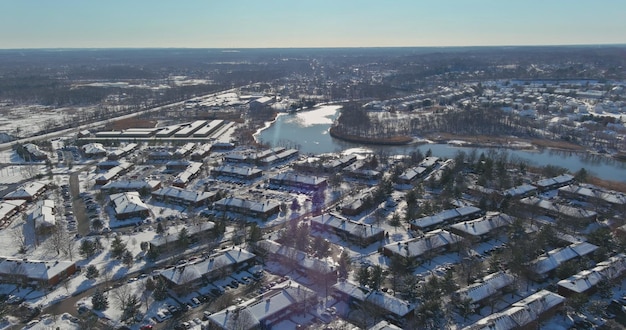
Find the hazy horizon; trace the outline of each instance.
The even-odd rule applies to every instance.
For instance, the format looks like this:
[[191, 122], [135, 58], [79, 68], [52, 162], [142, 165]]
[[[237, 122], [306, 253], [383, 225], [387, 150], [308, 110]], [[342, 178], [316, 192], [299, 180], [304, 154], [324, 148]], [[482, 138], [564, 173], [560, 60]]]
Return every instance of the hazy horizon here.
[[617, 45], [626, 44], [626, 21], [621, 17], [626, 10], [626, 3], [607, 0], [579, 3], [561, 0], [546, 1], [532, 0], [521, 2], [486, 0], [468, 1], [458, 0], [436, 1], [419, 1], [399, 0], [388, 3], [370, 0], [316, 1], [304, 1], [271, 0], [262, 2], [246, 0], [224, 1], [198, 1], [186, 0], [175, 2], [149, 0], [93, 2], [73, 0], [35, 1], [7, 1], [0, 3], [0, 49], [67, 49], [164, 48], [217, 49], [322, 48], [452, 47]]
[[18, 48], [0, 48], [0, 50], [5, 50], [9, 51], [14, 50], [18, 51], [23, 50], [55, 50], [59, 51], [68, 50], [159, 50], [219, 50], [227, 52], [231, 51], [235, 52], [241, 50], [262, 50], [283, 49], [287, 50], [323, 49], [401, 49], [432, 49], [457, 48], [461, 49], [470, 48], [514, 48], [551, 47], [597, 47], [626, 46], [626, 43], [608, 43], [604, 44], [556, 44], [534, 45], [480, 45], [458, 46], [453, 45], [447, 46], [342, 46], [335, 46], [329, 47], [321, 46], [317, 47], [313, 46], [307, 47], [231, 47], [227, 48], [219, 47], [160, 47], [156, 46], [152, 47], [40, 47]]

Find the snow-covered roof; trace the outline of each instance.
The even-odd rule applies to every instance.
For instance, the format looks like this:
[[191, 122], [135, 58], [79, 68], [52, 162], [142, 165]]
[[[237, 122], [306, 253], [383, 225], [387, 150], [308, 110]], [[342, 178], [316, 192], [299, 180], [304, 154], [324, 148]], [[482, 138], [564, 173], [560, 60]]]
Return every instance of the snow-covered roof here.
[[15, 190], [5, 195], [3, 199], [30, 199], [42, 192], [46, 188], [46, 183], [38, 181], [29, 182], [19, 187]]
[[535, 183], [538, 187], [547, 187], [565, 184], [571, 182], [574, 178], [572, 175], [568, 174], [565, 174], [551, 178], [544, 179], [540, 180]]
[[33, 156], [38, 157], [47, 157], [47, 154], [38, 147], [40, 146], [30, 143], [27, 144], [23, 145], [24, 149]]
[[603, 280], [610, 280], [619, 277], [626, 269], [626, 255], [620, 254], [610, 258], [606, 261], [600, 263], [595, 267], [589, 270], [584, 270], [566, 279], [559, 281], [558, 285], [571, 291], [579, 293], [585, 292], [593, 287]]
[[26, 200], [22, 200], [18, 199], [19, 200], [11, 200], [1, 201], [0, 204], [0, 220], [5, 218], [11, 215], [19, 210], [26, 202]]
[[271, 240], [262, 240], [256, 243], [257, 248], [261, 249], [269, 253], [279, 255], [283, 257], [294, 261], [301, 267], [309, 271], [326, 275], [334, 272], [335, 270], [334, 266], [325, 260], [319, 259], [311, 256], [304, 252], [294, 248], [287, 246], [281, 244]]
[[403, 329], [393, 324], [388, 322], [389, 321], [382, 320], [369, 328], [366, 330], [400, 330]]
[[414, 226], [422, 228], [426, 228], [432, 226], [450, 221], [459, 218], [474, 214], [480, 213], [482, 209], [472, 206], [466, 206], [453, 209], [444, 210], [436, 214], [429, 216], [424, 217], [414, 220], [411, 222]]
[[37, 202], [33, 211], [31, 215], [34, 222], [36, 228], [48, 227], [52, 227], [56, 224], [55, 213], [55, 206], [53, 200], [46, 199]]
[[113, 189], [122, 190], [136, 190], [138, 191], [143, 189], [147, 189], [152, 190], [160, 184], [160, 181], [156, 180], [150, 180], [146, 181], [140, 180], [122, 180], [120, 181], [116, 181], [110, 182], [102, 186], [100, 190], [115, 190]]
[[569, 185], [559, 189], [559, 194], [563, 193], [567, 193], [579, 195], [579, 196], [588, 198], [599, 199], [611, 204], [618, 205], [626, 205], [626, 194], [619, 192], [615, 191], [607, 190], [591, 185]]
[[229, 176], [233, 175], [240, 176], [246, 176], [244, 177], [255, 175], [262, 172], [261, 170], [257, 168], [244, 166], [223, 165], [218, 167], [213, 170], [221, 175], [225, 175]]
[[279, 291], [267, 296], [263, 296], [262, 298], [255, 302], [250, 303], [244, 302], [245, 307], [237, 306], [231, 306], [225, 309], [215, 313], [210, 316], [211, 323], [225, 329], [251, 329], [260, 327], [265, 320], [273, 320], [275, 315], [282, 314], [288, 311], [294, 305], [304, 302], [305, 300], [309, 301], [313, 299], [317, 296], [315, 292], [303, 286], [294, 284], [283, 288]]
[[461, 222], [456, 224], [451, 225], [450, 227], [460, 232], [468, 234], [472, 236], [481, 236], [490, 233], [492, 230], [512, 224], [513, 218], [507, 214], [494, 212], [496, 213], [490, 213], [480, 218], [474, 220]]
[[477, 330], [481, 329], [488, 330], [505, 330], [522, 328], [526, 325], [538, 319], [542, 314], [564, 302], [565, 298], [555, 293], [546, 290], [542, 290], [513, 304], [507, 309], [501, 312], [495, 313], [488, 316], [467, 327], [463, 330]]
[[216, 205], [220, 205], [224, 207], [231, 207], [240, 209], [244, 209], [259, 213], [264, 213], [272, 210], [280, 206], [278, 203], [268, 200], [264, 202], [260, 202], [238, 198], [231, 197], [229, 198], [224, 198], [220, 200], [215, 203]]
[[282, 172], [284, 173], [279, 173], [274, 176], [270, 180], [289, 182], [296, 184], [317, 185], [322, 184], [327, 181], [325, 178], [321, 177], [304, 175], [298, 174], [294, 172]]
[[160, 275], [166, 278], [177, 285], [183, 285], [194, 281], [200, 279], [203, 275], [207, 275], [219, 270], [226, 268], [234, 264], [240, 264], [256, 257], [254, 254], [244, 249], [232, 249], [210, 257], [196, 263], [182, 265], [169, 268], [161, 271]]
[[427, 171], [427, 167], [418, 166], [416, 167], [407, 169], [397, 178], [403, 181], [412, 181], [416, 178], [420, 176], [425, 172]]
[[167, 229], [168, 233], [175, 233], [177, 234], [161, 235], [156, 237], [152, 240], [150, 242], [151, 245], [159, 247], [178, 241], [178, 234], [184, 227], [187, 231], [188, 236], [191, 236], [200, 233], [206, 232], [211, 230], [215, 227], [215, 223], [210, 221], [194, 224], [182, 224], [168, 227]]
[[210, 152], [213, 146], [213, 145], [209, 143], [205, 143], [200, 145], [194, 150], [192, 154], [192, 158], [195, 156], [202, 156]]
[[430, 251], [462, 241], [463, 238], [447, 231], [439, 229], [426, 233], [424, 236], [404, 241], [395, 242], [384, 246], [384, 249], [402, 257], [412, 258], [421, 256]]
[[128, 144], [122, 148], [111, 151], [108, 155], [108, 157], [117, 158], [121, 157], [126, 154], [134, 150], [138, 145], [135, 143], [130, 143]]
[[585, 242], [577, 242], [566, 247], [554, 249], [539, 257], [533, 261], [531, 267], [534, 272], [538, 274], [544, 274], [557, 268], [561, 264], [566, 261], [589, 254], [597, 249], [598, 247], [592, 244]]
[[126, 162], [120, 162], [120, 164], [110, 169], [106, 172], [95, 178], [96, 181], [104, 182], [107, 182], [115, 177], [120, 174], [134, 166], [134, 164]]
[[385, 311], [393, 314], [399, 317], [403, 317], [415, 309], [416, 305], [381, 291], [375, 290], [371, 291], [360, 287], [358, 285], [348, 281], [341, 281], [335, 284], [334, 284], [332, 288], [337, 291], [349, 296], [353, 299], [363, 302], [367, 302], [381, 308]]
[[358, 237], [366, 238], [373, 237], [379, 234], [385, 230], [379, 227], [366, 224], [360, 223], [344, 218], [340, 218], [333, 214], [322, 214], [311, 219], [311, 222], [314, 222], [324, 226], [335, 228], [341, 231], [346, 232], [353, 236]]
[[514, 187], [511, 188], [504, 191], [503, 195], [507, 195], [512, 197], [516, 197], [520, 196], [536, 191], [537, 189], [536, 187], [528, 184], [522, 184], [522, 185]]
[[87, 155], [104, 154], [107, 152], [103, 145], [100, 143], [88, 143], [90, 144], [83, 145], [82, 148], [83, 152]]
[[201, 191], [187, 190], [175, 187], [165, 187], [152, 192], [152, 195], [162, 198], [171, 198], [184, 201], [193, 203], [197, 203], [208, 200], [212, 198], [216, 195], [216, 192], [207, 192]]
[[262, 160], [262, 161], [267, 162], [272, 161], [268, 158], [272, 157], [275, 157], [280, 160], [281, 159], [285, 159], [293, 156], [299, 153], [300, 152], [296, 149], [288, 149], [286, 150], [285, 150], [276, 154], [276, 155], [269, 156]]
[[520, 203], [537, 207], [546, 210], [546, 211], [561, 214], [565, 216], [573, 218], [586, 219], [594, 217], [598, 214], [594, 211], [592, 211], [572, 206], [554, 203], [552, 201], [533, 196], [527, 197], [520, 200]]
[[117, 214], [123, 214], [132, 213], [136, 212], [149, 210], [148, 206], [142, 201], [138, 192], [134, 191], [119, 193], [110, 195], [111, 202], [113, 203], [115, 212]]
[[457, 290], [456, 295], [462, 299], [466, 298], [470, 299], [472, 303], [480, 302], [484, 299], [496, 294], [503, 288], [513, 283], [515, 278], [512, 275], [502, 271], [484, 276], [482, 281], [471, 285], [463, 289]]
[[74, 264], [74, 262], [68, 261], [48, 261], [34, 260], [20, 259], [8, 257], [0, 257], [0, 274], [9, 275], [23, 275], [32, 280], [48, 280], [63, 272]]
[[186, 155], [191, 152], [194, 148], [195, 147], [195, 143], [194, 143], [188, 142], [190, 143], [187, 143], [175, 150], [174, 154], [178, 156], [182, 156]]
[[197, 162], [190, 162], [189, 166], [182, 172], [177, 175], [173, 182], [176, 183], [185, 183], [189, 182], [190, 179], [200, 171], [202, 164], [203, 163]]

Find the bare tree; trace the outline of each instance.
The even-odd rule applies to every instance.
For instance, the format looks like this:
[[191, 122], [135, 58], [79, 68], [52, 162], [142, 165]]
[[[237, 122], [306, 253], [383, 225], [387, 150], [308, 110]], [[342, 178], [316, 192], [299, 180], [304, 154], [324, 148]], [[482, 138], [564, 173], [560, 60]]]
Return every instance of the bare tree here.
[[141, 292], [141, 294], [140, 298], [143, 302], [146, 308], [146, 312], [144, 313], [148, 313], [150, 302], [154, 300], [152, 297], [152, 291], [148, 287], [147, 283], [147, 279], [145, 279], [139, 281], [138, 286], [139, 292]]
[[18, 252], [22, 254], [23, 254], [27, 251], [28, 247], [26, 243], [26, 239], [22, 229], [21, 226], [17, 226], [12, 229], [11, 234], [13, 241], [16, 245], [18, 248]]
[[131, 316], [134, 316], [134, 313], [136, 310], [138, 299], [134, 292], [125, 288], [121, 287], [112, 291], [113, 297], [117, 303], [117, 307], [124, 312], [123, 318], [126, 319]]
[[62, 251], [65, 252], [67, 242], [69, 239], [67, 233], [62, 226], [61, 223], [57, 222], [54, 227], [49, 238], [46, 241], [48, 248], [57, 252], [57, 255], [61, 254]]
[[30, 179], [38, 175], [40, 171], [37, 165], [25, 165], [20, 168], [21, 173], [25, 178]]

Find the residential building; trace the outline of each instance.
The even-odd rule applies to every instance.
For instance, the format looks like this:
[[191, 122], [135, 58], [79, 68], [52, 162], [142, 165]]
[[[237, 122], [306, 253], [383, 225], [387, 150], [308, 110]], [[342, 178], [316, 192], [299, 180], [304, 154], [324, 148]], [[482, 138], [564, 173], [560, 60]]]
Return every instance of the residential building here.
[[354, 283], [344, 280], [342, 280], [332, 286], [332, 294], [335, 299], [346, 302], [351, 306], [366, 304], [381, 310], [383, 318], [401, 327], [407, 321], [411, 319], [416, 305], [391, 295], [387, 293], [376, 290], [372, 290], [361, 287]]
[[388, 244], [383, 247], [382, 253], [386, 256], [390, 257], [395, 256], [405, 258], [411, 261], [421, 262], [434, 256], [442, 252], [447, 251], [454, 247], [464, 239], [462, 237], [445, 230], [438, 229], [427, 233], [419, 237], [403, 241]]
[[519, 329], [529, 330], [540, 328], [539, 324], [548, 319], [561, 309], [564, 304], [566, 299], [561, 295], [545, 290], [541, 290], [513, 304], [507, 309], [501, 312], [493, 313], [462, 330], [489, 330], [496, 329], [500, 330]]
[[255, 243], [255, 250], [258, 254], [280, 262], [318, 280], [330, 281], [335, 284], [337, 276], [337, 269], [331, 264], [325, 260], [313, 257], [304, 252], [294, 248], [286, 246], [274, 241], [265, 239]]
[[166, 203], [170, 203], [183, 206], [189, 206], [194, 207], [207, 206], [214, 201], [217, 195], [217, 192], [202, 192], [190, 190], [186, 190], [176, 187], [165, 187], [152, 192], [151, 194], [153, 199]]
[[311, 191], [324, 189], [327, 185], [327, 182], [325, 178], [321, 177], [304, 175], [293, 172], [284, 172], [280, 173], [269, 179], [270, 184], [280, 188], [284, 188], [288, 189], [290, 188], [302, 190], [307, 191]]
[[487, 275], [478, 282], [472, 284], [453, 293], [453, 298], [457, 301], [462, 301], [469, 298], [470, 303], [474, 305], [480, 304], [485, 306], [484, 301], [494, 300], [501, 296], [503, 292], [513, 284], [515, 280], [514, 276], [504, 271], [501, 271]]
[[117, 179], [123, 174], [129, 171], [134, 165], [132, 163], [122, 162], [117, 166], [113, 167], [104, 173], [96, 177], [95, 180], [96, 185], [104, 185], [113, 180]]
[[450, 224], [459, 221], [463, 221], [475, 218], [476, 216], [480, 216], [483, 212], [480, 208], [469, 206], [466, 206], [457, 208], [444, 210], [436, 214], [430, 216], [426, 216], [412, 221], [410, 223], [412, 229], [415, 230], [428, 231], [444, 225]]
[[22, 199], [17, 199], [15, 200], [8, 200], [0, 201], [0, 226], [3, 226], [9, 223], [10, 218], [12, 217], [25, 208], [27, 201]]
[[102, 144], [98, 143], [89, 143], [89, 144], [82, 145], [81, 150], [85, 156], [85, 157], [92, 158], [104, 157], [107, 155], [107, 151]]
[[54, 201], [49, 199], [44, 199], [46, 200], [41, 200], [36, 203], [33, 211], [30, 216], [35, 225], [35, 230], [38, 232], [47, 232], [51, 230], [55, 227], [56, 221], [56, 211]]
[[290, 284], [276, 291], [272, 291], [251, 301], [242, 303], [242, 306], [231, 306], [213, 314], [209, 318], [210, 328], [228, 330], [232, 329], [251, 330], [272, 329], [280, 322], [289, 318], [296, 314], [300, 314], [304, 313], [309, 309], [315, 308], [318, 303], [318, 297], [315, 292], [303, 286], [291, 282]]
[[535, 280], [542, 281], [549, 277], [557, 268], [559, 266], [565, 262], [570, 260], [582, 257], [594, 252], [598, 247], [592, 244], [585, 242], [578, 242], [562, 248], [558, 248], [547, 252], [530, 263], [529, 268], [531, 275]]
[[620, 280], [626, 270], [626, 254], [618, 254], [618, 255], [611, 257], [607, 260], [599, 263], [591, 269], [582, 271], [566, 279], [562, 280], [557, 283], [558, 287], [558, 293], [566, 297], [576, 294], [583, 294], [581, 293], [592, 295], [595, 291], [596, 287], [600, 282], [605, 281], [609, 284], [616, 280]]
[[110, 195], [110, 203], [115, 213], [116, 218], [120, 220], [132, 218], [145, 218], [150, 216], [150, 210], [146, 204], [142, 201], [138, 192], [134, 191], [119, 193]]
[[154, 250], [160, 252], [176, 247], [180, 236], [178, 234], [184, 227], [187, 232], [188, 238], [190, 242], [195, 242], [200, 241], [204, 238], [212, 237], [214, 233], [215, 223], [210, 221], [208, 221], [195, 224], [184, 224], [171, 227], [167, 229], [170, 234], [160, 235], [148, 242], [150, 250]]
[[219, 211], [239, 213], [240, 214], [257, 218], [266, 219], [273, 215], [277, 214], [280, 210], [280, 204], [269, 200], [263, 202], [259, 202], [250, 200], [233, 197], [224, 198], [214, 203], [215, 209]]
[[220, 176], [238, 179], [241, 180], [253, 180], [262, 176], [262, 171], [258, 168], [243, 166], [223, 165], [218, 167], [211, 170], [211, 175], [215, 177], [220, 177]]
[[165, 280], [169, 287], [176, 292], [188, 292], [201, 285], [210, 281], [224, 277], [233, 272], [250, 266], [256, 256], [252, 253], [244, 249], [229, 249], [209, 257], [200, 261], [188, 264], [179, 265], [165, 269], [160, 272], [160, 277]]
[[533, 186], [536, 186], [540, 192], [543, 192], [555, 189], [557, 189], [570, 184], [574, 181], [574, 176], [568, 174], [564, 174], [554, 177], [540, 180], [535, 182]]
[[130, 143], [125, 146], [119, 149], [114, 150], [110, 152], [107, 156], [107, 160], [113, 161], [118, 160], [128, 155], [132, 152], [137, 149], [138, 145], [138, 144], [134, 143]]
[[20, 186], [15, 190], [10, 192], [3, 197], [4, 200], [25, 200], [31, 202], [39, 198], [46, 190], [48, 186], [47, 183], [40, 181], [35, 181], [26, 183]]
[[52, 261], [32, 260], [8, 257], [0, 257], [0, 282], [22, 285], [29, 285], [46, 289], [58, 284], [75, 273], [77, 269], [75, 262], [69, 261]]
[[43, 161], [47, 159], [48, 159], [48, 154], [40, 149], [37, 145], [30, 143], [23, 145], [23, 148], [26, 154], [25, 155], [27, 159], [25, 160], [30, 161]]
[[498, 234], [503, 232], [507, 227], [513, 223], [514, 218], [506, 214], [497, 212], [489, 212], [484, 216], [473, 220], [460, 222], [449, 226], [449, 230], [454, 233], [476, 242], [485, 240], [495, 236]]
[[101, 187], [100, 186], [100, 190], [108, 194], [116, 193], [120, 192], [137, 191], [144, 195], [156, 190], [161, 187], [161, 182], [157, 180], [121, 180], [119, 181], [113, 181], [109, 182]]
[[183, 188], [192, 180], [200, 174], [203, 163], [197, 162], [190, 162], [189, 166], [182, 172], [177, 175], [174, 179], [172, 185], [178, 187]]
[[328, 214], [324, 214], [311, 218], [311, 229], [324, 233], [328, 231], [349, 242], [363, 246], [366, 246], [375, 242], [383, 240], [385, 233], [383, 229], [379, 227], [361, 223], [338, 216], [332, 213]]
[[595, 220], [597, 216], [596, 212], [573, 206], [555, 203], [551, 201], [537, 197], [531, 196], [519, 200], [519, 203], [522, 207], [526, 211], [540, 215], [544, 214], [559, 219], [563, 219], [578, 225], [579, 226], [583, 226]]

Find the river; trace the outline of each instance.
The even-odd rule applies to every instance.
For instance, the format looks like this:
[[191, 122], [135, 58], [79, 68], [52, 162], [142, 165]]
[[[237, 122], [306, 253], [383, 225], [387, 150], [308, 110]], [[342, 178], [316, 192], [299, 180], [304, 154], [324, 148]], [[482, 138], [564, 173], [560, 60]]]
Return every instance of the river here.
[[[259, 142], [267, 143], [273, 146], [280, 146], [299, 149], [301, 153], [310, 154], [336, 153], [340, 152], [351, 153], [374, 153], [384, 150], [386, 154], [406, 155], [418, 149], [423, 153], [430, 149], [435, 156], [451, 158], [459, 151], [464, 151], [468, 153], [475, 149], [479, 152], [487, 152], [495, 148], [471, 148], [447, 144], [415, 144], [399, 146], [376, 146], [359, 144], [335, 139], [329, 135], [329, 128], [339, 112], [340, 106], [336, 105], [324, 105], [311, 110], [288, 114], [281, 114], [271, 123], [257, 132], [255, 136]], [[533, 166], [555, 165], [566, 168], [572, 173], [584, 168], [593, 175], [606, 180], [626, 182], [626, 163], [605, 156], [582, 153], [558, 151], [547, 149], [538, 151], [507, 149], [503, 148], [497, 150], [506, 150], [511, 159], [523, 159]]]

